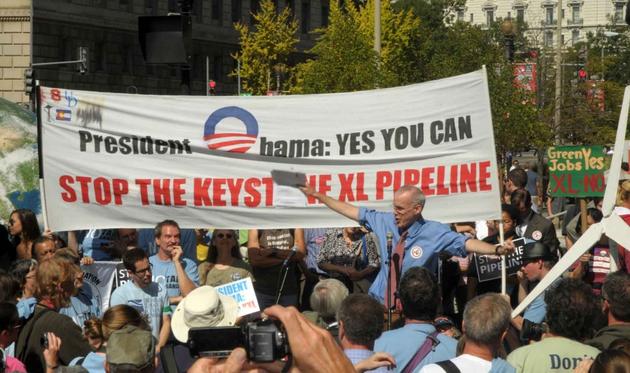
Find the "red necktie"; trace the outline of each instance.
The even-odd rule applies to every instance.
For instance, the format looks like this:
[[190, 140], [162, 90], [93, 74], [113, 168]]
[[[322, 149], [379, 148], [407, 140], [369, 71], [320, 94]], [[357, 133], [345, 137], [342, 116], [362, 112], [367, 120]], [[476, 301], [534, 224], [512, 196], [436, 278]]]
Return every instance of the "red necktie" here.
[[[392, 255], [392, 262], [390, 266], [390, 270], [393, 271], [391, 275], [392, 275], [391, 298], [395, 303], [395, 309], [400, 312], [402, 308], [399, 297], [397, 297], [398, 286], [400, 279], [402, 270], [404, 255], [405, 243], [408, 231], [404, 231], [401, 235], [397, 243], [393, 254]], [[388, 303], [387, 291], [386, 289], [385, 304], [388, 310], [390, 306]]]

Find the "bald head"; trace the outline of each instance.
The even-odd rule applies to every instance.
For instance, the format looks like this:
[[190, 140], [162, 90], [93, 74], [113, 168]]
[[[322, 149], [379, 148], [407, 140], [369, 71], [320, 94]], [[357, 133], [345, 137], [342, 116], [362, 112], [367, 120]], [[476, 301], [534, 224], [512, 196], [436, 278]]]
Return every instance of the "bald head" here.
[[425, 202], [425, 196], [419, 188], [411, 185], [405, 185], [395, 192], [394, 197], [394, 202], [393, 211], [397, 226], [401, 229], [406, 229], [417, 220], [421, 218], [423, 209]]

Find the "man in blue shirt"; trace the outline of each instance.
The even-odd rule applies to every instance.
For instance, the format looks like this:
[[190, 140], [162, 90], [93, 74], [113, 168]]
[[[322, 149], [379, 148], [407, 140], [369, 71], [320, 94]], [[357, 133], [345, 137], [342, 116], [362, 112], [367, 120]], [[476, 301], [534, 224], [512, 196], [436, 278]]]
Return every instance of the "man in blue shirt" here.
[[402, 277], [399, 289], [403, 311], [405, 318], [405, 325], [401, 328], [385, 332], [375, 342], [374, 351], [389, 353], [394, 357], [398, 371], [402, 371], [429, 337], [434, 338], [433, 347], [412, 371], [416, 372], [425, 365], [455, 358], [457, 340], [440, 333], [430, 336], [437, 331], [432, 322], [436, 315], [440, 297], [439, 289], [434, 277], [430, 271], [422, 267], [412, 267]]
[[134, 248], [125, 252], [123, 256], [123, 262], [129, 274], [131, 281], [128, 281], [113, 292], [110, 302], [111, 306], [122, 304], [128, 305], [136, 309], [147, 318], [151, 326], [153, 335], [158, 341], [158, 350], [167, 342], [170, 332], [170, 319], [171, 311], [167, 294], [166, 289], [157, 283], [152, 281], [152, 269], [146, 254], [142, 249]]
[[153, 281], [159, 284], [166, 289], [171, 304], [178, 304], [181, 299], [198, 286], [199, 278], [196, 263], [188, 258], [183, 257], [183, 250], [180, 244], [180, 229], [178, 224], [172, 220], [166, 220], [157, 224], [155, 231], [155, 241], [158, 248], [158, 252], [149, 258], [153, 272]]
[[[339, 340], [345, 354], [354, 365], [370, 357], [374, 354], [374, 342], [382, 333], [384, 321], [382, 306], [374, 299], [365, 294], [352, 294], [344, 299], [337, 313], [337, 318], [339, 325]], [[385, 373], [389, 370], [385, 367], [381, 367], [367, 372], [373, 373]]]
[[393, 212], [380, 212], [358, 207], [343, 201], [338, 200], [315, 191], [311, 186], [307, 185], [300, 189], [308, 196], [312, 196], [333, 210], [365, 226], [377, 235], [381, 250], [381, 268], [375, 280], [369, 290], [369, 294], [381, 302], [385, 302], [389, 269], [390, 265], [387, 250], [387, 233], [392, 233], [392, 254], [396, 248], [402, 234], [405, 234], [401, 271], [396, 275], [401, 276], [412, 267], [421, 266], [427, 268], [433, 273], [437, 273], [438, 255], [442, 252], [464, 257], [470, 252], [482, 254], [504, 255], [513, 251], [514, 247], [510, 242], [503, 246], [497, 246], [453, 232], [447, 225], [437, 222], [423, 219], [422, 213], [426, 198], [419, 188], [409, 185], [403, 186], [394, 193]]

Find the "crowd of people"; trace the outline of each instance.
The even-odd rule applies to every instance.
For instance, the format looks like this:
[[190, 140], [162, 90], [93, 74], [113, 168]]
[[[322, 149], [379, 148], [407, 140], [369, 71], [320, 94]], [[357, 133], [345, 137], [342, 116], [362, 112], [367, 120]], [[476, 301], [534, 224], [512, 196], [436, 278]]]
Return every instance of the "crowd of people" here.
[[[160, 222], [152, 229], [98, 229], [70, 232], [41, 232], [35, 215], [30, 210], [16, 210], [9, 215], [7, 232], [0, 232], [3, 247], [0, 274], [0, 348], [4, 372], [88, 371], [93, 372], [213, 371], [234, 372], [253, 369], [334, 372], [372, 371], [433, 372], [630, 372], [630, 256], [624, 247], [604, 237], [515, 318], [511, 311], [548, 275], [557, 262], [588, 227], [569, 223], [566, 245], [560, 245], [553, 222], [541, 215], [543, 199], [531, 197], [527, 172], [516, 167], [508, 173], [501, 212], [505, 241], [500, 241], [499, 221], [444, 224], [423, 218], [425, 195], [416, 187], [404, 186], [394, 193], [392, 212], [375, 211], [334, 199], [305, 185], [302, 192], [357, 223], [356, 227], [231, 230], [182, 229], [173, 219]], [[235, 348], [227, 359], [189, 356], [188, 333], [198, 328], [239, 326], [261, 317], [273, 317], [283, 325], [291, 351], [290, 358], [268, 363], [251, 362], [244, 348]], [[128, 280], [113, 289], [108, 305], [103, 305], [83, 282], [85, 269], [97, 261], [118, 261]], [[508, 277], [506, 294], [501, 294], [501, 280], [479, 277], [479, 258], [494, 258], [515, 253], [518, 238], [522, 239], [519, 271]], [[239, 318], [237, 301], [217, 291], [216, 287], [250, 277], [261, 312]], [[624, 181], [619, 188], [616, 212], [630, 225], [630, 181]], [[598, 200], [593, 200], [586, 226], [603, 219]]]

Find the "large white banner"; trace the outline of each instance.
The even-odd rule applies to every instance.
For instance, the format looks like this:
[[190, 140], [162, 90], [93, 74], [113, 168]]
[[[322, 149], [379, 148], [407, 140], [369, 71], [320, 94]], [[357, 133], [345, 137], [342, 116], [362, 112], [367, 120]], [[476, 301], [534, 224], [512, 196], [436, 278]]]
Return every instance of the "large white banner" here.
[[350, 93], [294, 96], [257, 97], [147, 96], [42, 88], [41, 97], [45, 193], [49, 225], [52, 230], [69, 230], [82, 228], [149, 227], [166, 218], [177, 220], [183, 227], [261, 228], [346, 226], [353, 223], [310, 198], [301, 204], [288, 197], [293, 207], [279, 207], [278, 200], [287, 200], [286, 192], [273, 183], [269, 172], [274, 169], [305, 172], [314, 188], [333, 197], [371, 208], [390, 210], [394, 190], [407, 183], [419, 186], [427, 196], [424, 217], [449, 222], [500, 218], [499, 185], [486, 72], [481, 70], [469, 74], [415, 85]]

